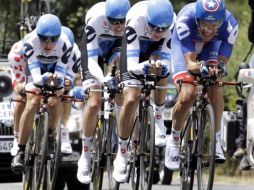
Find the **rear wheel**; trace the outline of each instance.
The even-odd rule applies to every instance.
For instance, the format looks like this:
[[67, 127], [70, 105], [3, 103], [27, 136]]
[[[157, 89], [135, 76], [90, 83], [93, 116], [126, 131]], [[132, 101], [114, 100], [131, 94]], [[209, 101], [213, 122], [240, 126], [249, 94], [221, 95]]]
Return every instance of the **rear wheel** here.
[[105, 149], [106, 145], [104, 141], [103, 143], [103, 137], [105, 126], [104, 127], [105, 123], [103, 119], [102, 121], [101, 118], [98, 122], [98, 126], [96, 127], [93, 139], [93, 148], [94, 148], [92, 152], [93, 152], [92, 165], [92, 173], [93, 189], [96, 190], [102, 190], [103, 176], [105, 164], [105, 158], [103, 154], [104, 151], [105, 153]]
[[214, 115], [212, 107], [208, 104], [201, 114], [201, 118], [200, 129], [198, 139], [198, 149], [197, 166], [198, 188], [200, 190], [212, 190], [213, 186], [215, 167], [215, 124]]
[[140, 117], [140, 121], [141, 137], [140, 139], [141, 143], [140, 166], [140, 184], [141, 190], [149, 190], [152, 188], [155, 160], [155, 123], [152, 106], [149, 106], [144, 113], [143, 117]]
[[190, 115], [188, 119], [184, 129], [183, 129], [181, 134], [180, 151], [180, 172], [181, 180], [180, 189], [183, 190], [192, 190], [193, 186], [194, 176], [194, 172], [196, 167], [194, 153], [195, 148], [194, 141], [196, 137], [195, 136], [194, 130], [196, 129], [197, 122], [197, 118]]
[[47, 189], [50, 190], [54, 190], [57, 178], [58, 171], [60, 163], [61, 145], [61, 130], [60, 123], [59, 123], [56, 129], [56, 135], [54, 139], [55, 139], [54, 144], [54, 153], [50, 155], [49, 159], [47, 161]]
[[34, 132], [32, 132], [29, 138], [28, 142], [26, 146], [25, 153], [25, 168], [23, 178], [23, 189], [26, 190], [32, 190], [32, 186], [33, 170], [32, 165], [33, 167], [34, 156], [34, 152], [33, 147], [34, 143], [33, 141], [34, 137], [33, 136]]
[[35, 134], [34, 138], [35, 144], [35, 149], [34, 153], [35, 153], [34, 157], [33, 172], [33, 179], [32, 183], [33, 185], [33, 189], [38, 190], [39, 190], [42, 184], [42, 180], [47, 154], [46, 155], [47, 150], [48, 128], [48, 112], [43, 112], [40, 117], [38, 123], [38, 124], [35, 128]]

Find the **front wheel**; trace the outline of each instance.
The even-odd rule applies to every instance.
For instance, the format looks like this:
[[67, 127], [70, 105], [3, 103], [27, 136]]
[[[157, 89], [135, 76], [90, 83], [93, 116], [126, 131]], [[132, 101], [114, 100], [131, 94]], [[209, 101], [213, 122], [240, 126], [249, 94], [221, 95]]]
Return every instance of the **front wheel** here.
[[140, 137], [141, 144], [140, 165], [140, 184], [141, 190], [149, 190], [152, 188], [155, 160], [155, 122], [154, 117], [153, 110], [152, 106], [147, 106], [145, 113], [141, 115], [140, 119], [141, 139]]
[[198, 153], [197, 162], [197, 169], [198, 185], [198, 189], [201, 190], [212, 190], [213, 186], [215, 167], [215, 122], [214, 115], [212, 107], [208, 104], [204, 110], [202, 111], [200, 121], [200, 125], [198, 137], [198, 146], [197, 155]]

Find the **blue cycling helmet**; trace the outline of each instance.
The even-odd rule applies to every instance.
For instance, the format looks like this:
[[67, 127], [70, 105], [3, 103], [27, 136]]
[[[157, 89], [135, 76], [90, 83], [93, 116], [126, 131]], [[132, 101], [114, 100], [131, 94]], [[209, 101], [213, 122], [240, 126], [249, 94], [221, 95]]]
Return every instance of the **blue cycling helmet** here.
[[130, 4], [129, 0], [106, 0], [106, 4], [105, 6], [106, 12], [106, 16], [111, 18], [118, 19], [123, 19], [125, 18], [127, 13], [130, 8]]
[[151, 0], [147, 2], [147, 19], [148, 23], [154, 26], [159, 27], [168, 27], [172, 24], [174, 16], [173, 6], [172, 5], [169, 0]]
[[210, 22], [223, 21], [225, 18], [226, 10], [224, 0], [197, 0], [196, 6], [195, 15], [196, 20], [202, 20]]
[[62, 32], [66, 34], [72, 46], [74, 45], [74, 35], [70, 28], [66, 27], [67, 26], [62, 26]]
[[43, 14], [39, 19], [36, 26], [36, 32], [37, 34], [42, 36], [51, 37], [60, 36], [61, 32], [61, 23], [58, 17], [52, 14]]

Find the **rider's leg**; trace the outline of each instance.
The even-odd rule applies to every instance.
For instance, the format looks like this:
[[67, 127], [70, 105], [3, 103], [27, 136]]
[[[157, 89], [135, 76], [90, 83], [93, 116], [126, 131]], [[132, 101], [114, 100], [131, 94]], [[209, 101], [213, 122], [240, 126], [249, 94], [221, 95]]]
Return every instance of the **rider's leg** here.
[[211, 88], [208, 93], [211, 104], [214, 112], [215, 120], [216, 138], [216, 162], [219, 163], [223, 163], [225, 162], [225, 158], [221, 147], [220, 138], [221, 120], [224, 108], [224, 100], [222, 92], [222, 89], [219, 87], [211, 87]]
[[72, 149], [69, 136], [69, 132], [67, 126], [68, 121], [70, 116], [71, 110], [71, 103], [69, 102], [62, 102], [62, 109], [61, 126], [61, 152], [65, 154], [72, 154]]
[[13, 159], [11, 166], [12, 167], [14, 171], [19, 171], [19, 172], [23, 170], [24, 157], [25, 147], [29, 137], [30, 133], [31, 132], [35, 114], [38, 110], [39, 108], [40, 98], [37, 96], [27, 93], [27, 100], [25, 108], [23, 112], [20, 120], [19, 135], [19, 145], [18, 143], [19, 148], [18, 153]]
[[169, 140], [166, 145], [165, 159], [165, 163], [166, 167], [172, 170], [176, 170], [179, 169], [179, 150], [180, 136], [181, 130], [184, 126], [184, 124], [189, 114], [189, 110], [195, 101], [196, 97], [195, 91], [196, 93], [196, 91], [195, 87], [190, 84], [182, 84], [181, 89], [179, 89], [179, 87], [176, 83], [176, 87], [179, 93], [178, 98], [178, 100], [173, 108], [172, 125], [172, 129], [171, 134]]
[[[84, 129], [83, 134], [82, 140], [83, 144], [82, 153], [80, 158], [78, 162], [78, 168], [77, 177], [80, 182], [83, 183], [87, 184], [91, 182], [90, 169], [90, 162], [91, 158], [90, 149], [92, 142], [93, 134], [95, 129], [97, 125], [97, 115], [101, 107], [101, 93], [95, 92], [90, 92], [89, 95], [86, 108], [84, 113], [83, 128]], [[92, 88], [99, 89], [102, 87], [97, 85]]]
[[[14, 139], [13, 146], [11, 150], [11, 155], [13, 156], [17, 155], [18, 149], [18, 143], [19, 129], [19, 125], [21, 116], [25, 108], [26, 103], [24, 102], [17, 102], [15, 103], [14, 114]], [[22, 101], [23, 97], [19, 95], [16, 95], [15, 99], [18, 100]]]
[[125, 88], [123, 92], [124, 98], [124, 102], [120, 112], [119, 119], [119, 128], [118, 126], [119, 132], [118, 130], [119, 138], [118, 150], [116, 158], [114, 162], [114, 167], [113, 176], [116, 181], [121, 182], [125, 182], [127, 177], [127, 163], [128, 159], [127, 154], [127, 147], [128, 139], [132, 130], [134, 118], [136, 111], [139, 102], [140, 90], [136, 88]]
[[[155, 105], [154, 109], [155, 121], [155, 145], [158, 146], [165, 146], [166, 144], [166, 129], [164, 125], [163, 115], [165, 104], [167, 89], [156, 89], [154, 93], [154, 99]], [[166, 86], [168, 83], [168, 79], [166, 78], [162, 79], [156, 84], [159, 86]]]

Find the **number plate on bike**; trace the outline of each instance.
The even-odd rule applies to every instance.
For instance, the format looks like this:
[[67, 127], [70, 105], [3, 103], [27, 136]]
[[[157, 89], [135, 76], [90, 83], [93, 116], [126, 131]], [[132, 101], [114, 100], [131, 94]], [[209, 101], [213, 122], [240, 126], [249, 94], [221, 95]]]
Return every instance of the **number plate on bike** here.
[[10, 152], [13, 145], [13, 141], [12, 140], [8, 140], [0, 139], [0, 153], [6, 153]]

